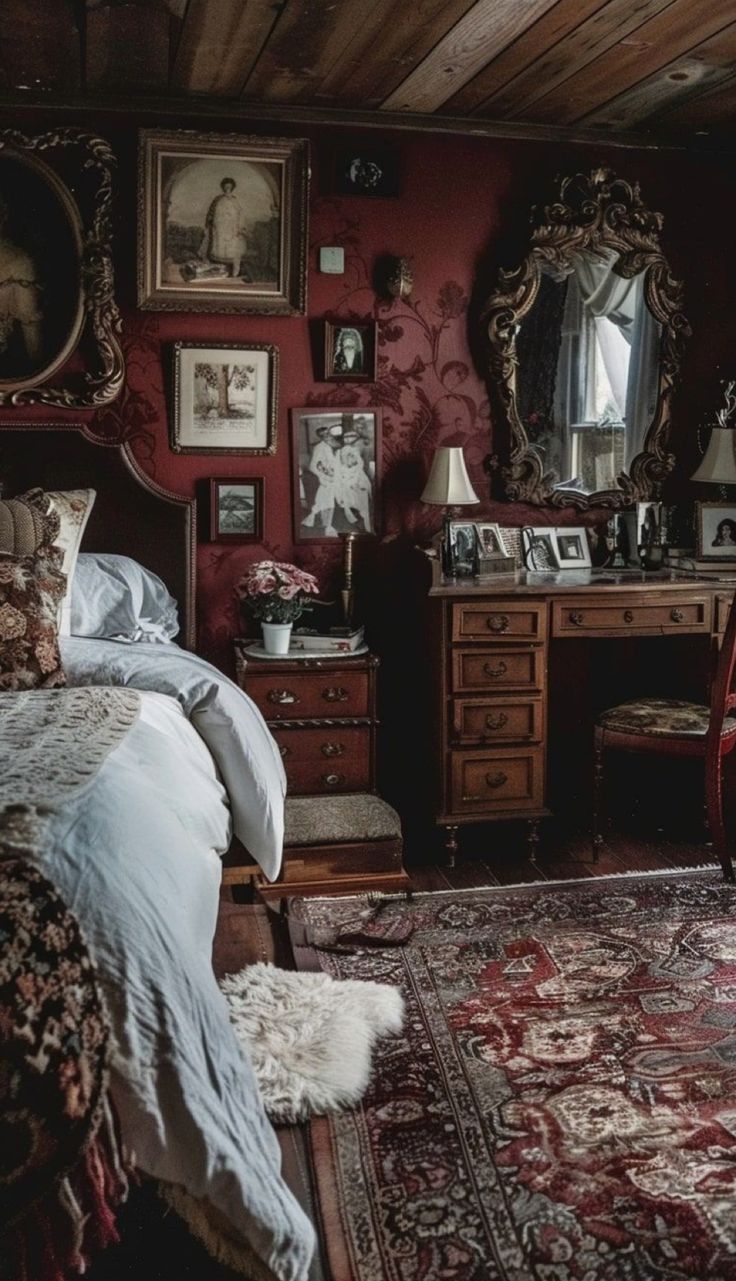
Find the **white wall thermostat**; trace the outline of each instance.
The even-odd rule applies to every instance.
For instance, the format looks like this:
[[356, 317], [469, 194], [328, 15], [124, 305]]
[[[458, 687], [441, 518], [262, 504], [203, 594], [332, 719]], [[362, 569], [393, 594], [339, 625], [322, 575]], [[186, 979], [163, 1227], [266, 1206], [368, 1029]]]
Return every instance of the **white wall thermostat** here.
[[331, 274], [340, 274], [344, 273], [344, 248], [340, 246], [330, 246], [326, 247], [321, 247], [319, 251], [319, 268], [321, 272]]

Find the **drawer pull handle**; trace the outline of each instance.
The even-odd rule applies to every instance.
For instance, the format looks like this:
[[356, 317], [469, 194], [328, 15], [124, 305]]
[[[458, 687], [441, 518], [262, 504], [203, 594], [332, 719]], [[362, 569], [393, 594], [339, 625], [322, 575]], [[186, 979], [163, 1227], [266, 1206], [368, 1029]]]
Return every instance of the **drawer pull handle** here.
[[280, 744], [279, 747], [279, 752], [283, 760], [292, 753], [292, 749], [286, 745]]
[[339, 687], [328, 687], [322, 691], [322, 697], [328, 702], [344, 702], [348, 700], [349, 695], [347, 689]]
[[630, 624], [634, 622], [634, 612], [630, 609], [626, 609], [623, 614], [623, 618], [626, 623]]
[[329, 787], [335, 787], [345, 782], [345, 776], [338, 774], [331, 774], [323, 775], [323, 782]]
[[487, 786], [492, 789], [498, 788], [504, 785], [508, 780], [507, 774], [500, 770], [493, 774], [487, 773], [485, 776]]
[[501, 633], [507, 631], [509, 624], [509, 616], [504, 613], [499, 615], [490, 615], [487, 619], [487, 624], [488, 629], [495, 633]]
[[671, 610], [670, 618], [673, 622], [677, 623], [682, 622], [684, 618], [684, 614], [682, 610], [676, 607]]
[[576, 626], [581, 626], [584, 622], [584, 614], [580, 611], [571, 611], [568, 616], [570, 622]]
[[338, 757], [343, 755], [345, 751], [345, 746], [341, 743], [328, 743], [330, 742], [322, 744], [321, 749], [322, 754], [326, 757]]
[[506, 663], [502, 660], [497, 667], [492, 667], [487, 661], [483, 667], [483, 672], [488, 676], [492, 678], [498, 678], [504, 675], [508, 669]]
[[280, 705], [286, 705], [298, 703], [298, 697], [294, 692], [287, 689], [271, 689], [266, 696], [269, 703]]
[[486, 727], [490, 730], [498, 730], [504, 728], [508, 721], [508, 715], [500, 711], [496, 716], [490, 713], [486, 716], [485, 721]]

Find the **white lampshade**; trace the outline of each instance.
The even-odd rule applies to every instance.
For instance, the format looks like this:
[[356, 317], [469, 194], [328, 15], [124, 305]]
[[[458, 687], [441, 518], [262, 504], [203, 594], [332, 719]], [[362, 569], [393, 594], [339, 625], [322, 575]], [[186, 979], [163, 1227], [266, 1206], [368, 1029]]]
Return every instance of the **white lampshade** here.
[[474, 504], [480, 502], [470, 481], [466, 468], [462, 447], [443, 447], [438, 448], [434, 455], [428, 479], [421, 497], [421, 501], [432, 504], [450, 506]]
[[695, 481], [729, 484], [736, 484], [736, 429], [721, 427], [714, 427], [705, 453], [698, 468], [691, 478]]

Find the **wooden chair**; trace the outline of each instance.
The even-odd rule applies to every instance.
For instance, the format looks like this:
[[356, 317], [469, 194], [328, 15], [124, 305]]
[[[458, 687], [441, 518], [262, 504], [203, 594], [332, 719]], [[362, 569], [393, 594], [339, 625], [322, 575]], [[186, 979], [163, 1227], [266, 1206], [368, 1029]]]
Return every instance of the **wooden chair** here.
[[596, 721], [594, 741], [593, 856], [597, 860], [603, 843], [600, 818], [604, 752], [611, 748], [629, 751], [680, 756], [703, 757], [705, 770], [705, 808], [709, 832], [726, 881], [734, 881], [733, 863], [727, 846], [722, 800], [722, 759], [736, 747], [736, 719], [730, 714], [736, 706], [736, 693], [732, 692], [733, 677], [736, 664], [736, 595], [731, 606], [711, 685], [710, 705], [665, 699], [641, 699], [627, 702], [601, 713]]

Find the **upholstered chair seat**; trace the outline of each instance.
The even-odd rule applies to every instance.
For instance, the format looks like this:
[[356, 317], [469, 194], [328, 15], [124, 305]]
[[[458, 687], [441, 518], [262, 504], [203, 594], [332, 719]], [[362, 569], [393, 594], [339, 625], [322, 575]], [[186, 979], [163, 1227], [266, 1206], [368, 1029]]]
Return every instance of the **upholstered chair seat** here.
[[[598, 718], [598, 724], [606, 730], [652, 736], [683, 736], [704, 737], [707, 732], [710, 718], [710, 708], [706, 705], [674, 699], [640, 699], [627, 702], [601, 713]], [[736, 717], [726, 717], [721, 728], [721, 735], [736, 734]]]

